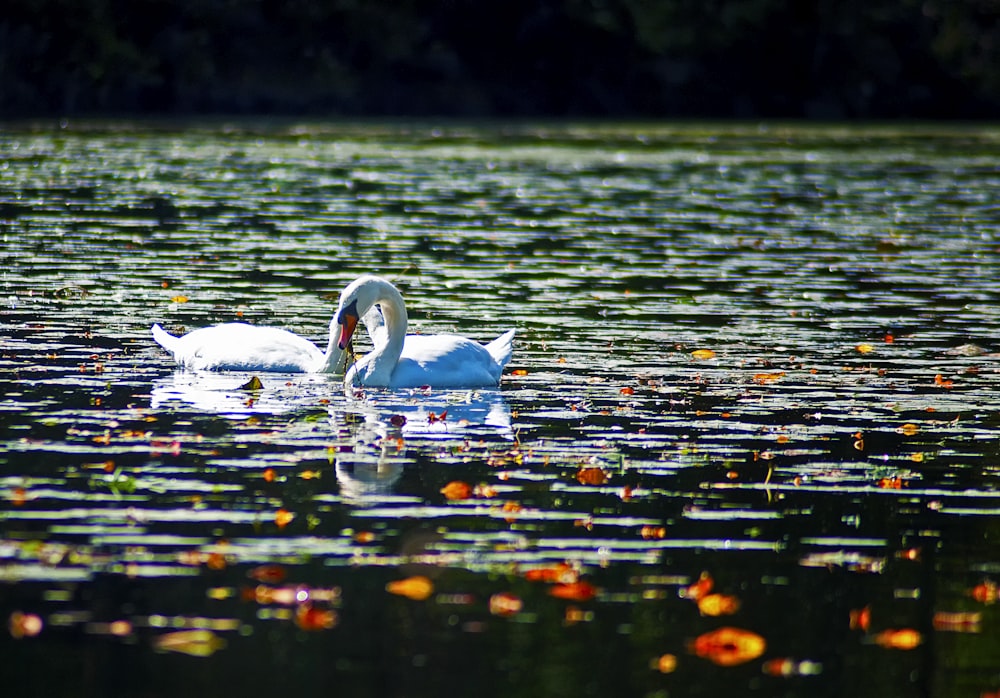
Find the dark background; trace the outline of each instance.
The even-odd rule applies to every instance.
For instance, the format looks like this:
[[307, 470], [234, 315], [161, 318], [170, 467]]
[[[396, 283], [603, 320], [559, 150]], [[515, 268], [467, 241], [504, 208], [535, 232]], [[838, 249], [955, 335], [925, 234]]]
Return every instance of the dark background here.
[[541, 117], [944, 118], [1000, 118], [1000, 0], [502, 0], [16, 0], [5, 0], [0, 11], [0, 117], [107, 115], [239, 115]]

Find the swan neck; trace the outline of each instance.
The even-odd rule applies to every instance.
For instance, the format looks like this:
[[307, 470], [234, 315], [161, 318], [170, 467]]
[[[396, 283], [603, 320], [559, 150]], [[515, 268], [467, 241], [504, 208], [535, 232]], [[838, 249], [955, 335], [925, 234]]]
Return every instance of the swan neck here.
[[339, 326], [335, 321], [331, 321], [329, 336], [327, 347], [323, 355], [316, 372], [321, 373], [338, 373], [343, 372], [346, 366], [346, 353], [338, 348], [339, 332]]
[[369, 385], [388, 385], [393, 371], [397, 364], [402, 351], [408, 326], [408, 316], [402, 296], [394, 286], [386, 284], [379, 288], [376, 304], [380, 306], [386, 327], [386, 341], [375, 348], [363, 361], [366, 376], [364, 382]]

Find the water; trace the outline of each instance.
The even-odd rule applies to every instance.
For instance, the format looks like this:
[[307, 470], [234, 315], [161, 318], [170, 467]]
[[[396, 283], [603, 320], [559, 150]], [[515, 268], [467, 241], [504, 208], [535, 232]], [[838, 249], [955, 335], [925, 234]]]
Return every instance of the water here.
[[[1000, 688], [996, 599], [1000, 400], [997, 396], [1000, 133], [994, 128], [597, 125], [175, 125], [102, 123], [0, 131], [0, 618], [11, 695], [341, 694], [358, 696], [519, 695], [978, 695]], [[499, 390], [349, 394], [331, 377], [261, 375], [263, 390], [240, 389], [252, 375], [177, 373], [147, 333], [155, 321], [176, 332], [233, 320], [286, 327], [322, 344], [340, 288], [364, 271], [396, 279], [420, 332], [456, 331], [485, 341], [515, 326], [516, 354]], [[411, 598], [386, 589], [402, 579]]]

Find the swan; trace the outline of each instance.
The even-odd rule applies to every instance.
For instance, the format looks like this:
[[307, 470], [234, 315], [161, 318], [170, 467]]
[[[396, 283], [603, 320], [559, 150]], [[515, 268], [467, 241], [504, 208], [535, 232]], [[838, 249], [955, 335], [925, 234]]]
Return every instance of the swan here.
[[[173, 356], [176, 363], [187, 369], [225, 371], [257, 371], [295, 373], [338, 373], [344, 371], [346, 360], [343, 349], [337, 346], [336, 338], [340, 329], [335, 317], [330, 324], [330, 335], [325, 353], [310, 341], [289, 331], [278, 328], [257, 326], [244, 323], [228, 323], [197, 329], [179, 337], [169, 334], [157, 323], [151, 329], [154, 340]], [[385, 341], [385, 327], [381, 316], [376, 308], [362, 317], [372, 341], [381, 343]]]
[[371, 352], [351, 366], [345, 377], [345, 385], [359, 385], [372, 387], [411, 388], [428, 386], [432, 388], [465, 388], [498, 386], [503, 368], [512, 356], [514, 330], [509, 330], [485, 346], [465, 337], [448, 334], [424, 335], [407, 335], [408, 320], [404, 300], [396, 287], [381, 277], [366, 275], [355, 280], [343, 290], [334, 320], [340, 326], [339, 349], [346, 349], [360, 320], [374, 307], [379, 307], [385, 323], [384, 334], [380, 332]]

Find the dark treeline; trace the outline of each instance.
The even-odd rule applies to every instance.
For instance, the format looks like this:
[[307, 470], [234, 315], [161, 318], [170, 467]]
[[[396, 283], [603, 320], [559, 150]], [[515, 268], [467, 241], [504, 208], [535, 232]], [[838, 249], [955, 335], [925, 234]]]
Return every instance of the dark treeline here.
[[451, 0], [4, 0], [0, 13], [0, 116], [260, 114], [505, 117], [532, 116], [871, 118], [1000, 118], [1000, 0]]

